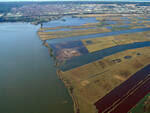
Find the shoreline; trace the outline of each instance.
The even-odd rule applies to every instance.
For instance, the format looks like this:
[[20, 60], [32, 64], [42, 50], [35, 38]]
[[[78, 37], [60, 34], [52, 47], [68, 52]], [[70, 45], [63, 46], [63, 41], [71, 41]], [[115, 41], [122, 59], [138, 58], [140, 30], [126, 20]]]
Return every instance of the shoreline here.
[[[90, 95], [86, 95], [88, 98], [87, 99], [92, 99], [87, 102], [84, 99], [81, 99], [85, 97], [85, 93], [83, 92], [84, 90], [85, 92], [90, 92], [89, 89], [86, 88], [83, 88], [83, 90], [81, 90], [81, 88], [79, 90], [76, 90], [76, 88], [78, 89], [78, 87], [76, 87], [74, 88], [74, 86], [76, 86], [76, 84], [78, 84], [80, 81], [76, 81], [75, 80], [73, 81], [73, 79], [70, 77], [70, 73], [68, 72], [68, 73], [65, 73], [65, 71], [62, 69], [60, 67], [61, 64], [59, 64], [58, 60], [53, 52], [53, 46], [51, 47], [51, 45], [48, 44], [47, 42], [47, 39], [44, 40], [42, 40], [42, 38], [40, 36], [37, 31], [37, 33], [39, 36], [42, 42], [43, 41], [43, 45], [48, 48], [49, 54], [51, 57], [54, 58], [54, 61], [55, 63], [54, 64], [56, 66], [56, 73], [59, 78], [63, 83], [66, 89], [66, 87], [71, 98], [72, 98], [73, 105], [72, 106], [73, 106], [73, 111], [75, 113], [85, 112], [85, 111], [91, 113], [91, 111], [93, 112], [94, 111], [94, 112], [97, 112], [97, 110], [99, 109], [95, 108], [95, 106], [93, 107], [93, 102], [96, 102], [98, 100], [97, 98], [99, 98], [100, 96], [97, 95], [95, 96], [95, 94], [92, 93], [86, 93]], [[117, 80], [115, 81], [116, 83], [113, 84], [113, 81], [112, 84], [106, 84], [105, 82], [104, 85], [106, 85], [106, 86], [108, 85], [109, 86], [109, 85], [112, 85], [112, 87], [110, 87], [110, 89], [109, 88], [104, 93], [106, 93], [107, 94], [109, 91], [111, 91], [112, 89], [116, 88], [117, 85], [120, 85], [122, 82], [120, 82], [117, 78], [115, 78], [116, 76], [114, 75], [114, 79], [112, 79], [112, 80]], [[99, 81], [96, 81], [96, 79], [93, 79], [93, 81], [92, 80], [90, 82], [89, 81], [86, 81], [86, 78], [85, 81], [81, 81], [81, 83], [85, 83], [85, 85], [89, 84], [91, 82], [91, 83], [94, 83], [96, 81], [97, 82], [97, 84], [100, 83]], [[129, 79], [124, 77], [124, 73], [122, 74], [122, 73], [117, 72], [113, 74], [118, 74], [118, 73], [121, 75], [119, 77], [124, 77], [124, 78], [123, 78], [124, 80], [121, 80], [121, 81], [125, 81], [125, 79]], [[123, 71], [125, 72], [125, 75], [127, 73], [128, 74], [128, 70]], [[102, 94], [102, 96], [101, 97], [103, 97], [103, 92], [99, 92], [100, 94]], [[76, 74], [76, 73], [78, 70], [75, 70], [75, 72], [74, 72]], [[80, 97], [80, 95], [79, 95], [80, 93], [82, 94], [81, 97]], [[87, 105], [89, 105], [89, 108], [87, 108]], [[103, 87], [100, 87], [100, 86], [98, 88], [101, 88], [102, 89]], [[122, 71], [122, 68], [119, 69]], [[85, 103], [83, 104], [83, 100]], [[128, 63], [126, 65], [129, 65]], [[105, 78], [105, 80], [108, 80]], [[92, 84], [91, 86], [94, 85]], [[134, 60], [133, 60], [134, 63]], [[80, 68], [79, 68], [80, 71]], [[86, 69], [86, 68], [83, 68]], [[91, 72], [92, 72], [92, 69]], [[82, 74], [79, 74], [82, 75]], [[76, 79], [76, 78], [73, 78]], [[99, 78], [96, 78], [99, 79]], [[92, 95], [92, 96], [89, 96]], [[81, 72], [82, 73], [82, 71]], [[129, 73], [130, 74], [130, 72]], [[117, 82], [119, 82], [117, 83]], [[118, 84], [116, 85], [116, 84]], [[113, 88], [111, 89], [111, 88]], [[83, 97], [81, 98], [81, 97]], [[86, 108], [86, 110], [85, 109]], [[143, 31], [142, 31], [143, 32]], [[51, 40], [51, 39], [50, 39]], [[109, 59], [108, 59], [109, 60]], [[64, 62], [63, 62], [64, 63]], [[104, 62], [105, 63], [105, 62]], [[132, 63], [131, 63], [132, 64]], [[90, 66], [90, 65], [89, 65]], [[101, 68], [101, 67], [100, 67]], [[113, 70], [113, 69], [112, 70]], [[73, 72], [73, 71], [72, 72]], [[90, 72], [90, 71], [89, 71]], [[111, 72], [111, 71], [110, 71]], [[132, 71], [131, 71], [132, 72]], [[80, 73], [80, 72], [79, 72]], [[72, 74], [72, 73], [71, 74]], [[93, 73], [92, 73], [93, 74]], [[109, 73], [108, 73], [109, 74]], [[74, 75], [74, 74], [73, 74]], [[79, 78], [80, 78], [80, 77]], [[84, 79], [83, 79], [84, 80]], [[95, 81], [94, 80], [95, 80]], [[101, 80], [102, 81], [102, 80]], [[111, 80], [110, 80], [111, 81]], [[76, 82], [76, 83], [75, 83]], [[75, 84], [74, 83], [75, 83]], [[82, 84], [81, 84], [82, 85]], [[84, 84], [83, 84], [84, 85]], [[78, 86], [78, 85], [77, 85]], [[89, 86], [90, 87], [90, 86]], [[106, 87], [107, 88], [107, 87]], [[95, 90], [94, 90], [95, 91]], [[92, 97], [93, 96], [93, 97]], [[97, 97], [96, 97], [97, 96]], [[79, 99], [80, 98], [80, 99]], [[93, 99], [93, 100], [92, 100]], [[96, 100], [96, 101], [95, 101]], [[94, 109], [93, 109], [94, 108]], [[95, 111], [96, 110], [96, 111]]]
[[68, 91], [68, 92], [72, 99], [74, 108], [74, 113], [80, 113], [80, 111], [79, 107], [78, 102], [74, 94], [73, 95], [73, 90], [70, 84], [66, 82], [63, 78], [61, 74], [61, 70], [58, 69], [56, 73], [57, 73], [57, 75], [59, 78], [64, 84]]
[[50, 55], [50, 57], [53, 57], [55, 61], [55, 64], [53, 65], [57, 66], [56, 69], [57, 67], [56, 72], [56, 73], [58, 77], [67, 89], [69, 94], [72, 99], [73, 103], [74, 113], [80, 113], [78, 102], [74, 94], [73, 93], [73, 89], [70, 84], [65, 81], [62, 76], [61, 71], [59, 68], [55, 57], [54, 57], [52, 48], [45, 42], [47, 41], [43, 41], [43, 45], [48, 48], [48, 51]]

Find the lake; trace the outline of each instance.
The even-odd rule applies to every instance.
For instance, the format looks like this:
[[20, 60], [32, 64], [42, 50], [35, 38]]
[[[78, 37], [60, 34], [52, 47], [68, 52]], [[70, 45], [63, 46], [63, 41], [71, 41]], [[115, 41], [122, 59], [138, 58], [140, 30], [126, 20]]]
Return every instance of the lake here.
[[73, 113], [73, 104], [70, 96], [69, 95], [67, 90], [62, 82], [58, 78], [56, 74], [56, 69], [53, 60], [50, 56], [47, 49], [43, 45], [36, 33], [40, 26], [37, 26], [26, 23], [2, 23], [0, 26], [0, 93], [0, 113]]

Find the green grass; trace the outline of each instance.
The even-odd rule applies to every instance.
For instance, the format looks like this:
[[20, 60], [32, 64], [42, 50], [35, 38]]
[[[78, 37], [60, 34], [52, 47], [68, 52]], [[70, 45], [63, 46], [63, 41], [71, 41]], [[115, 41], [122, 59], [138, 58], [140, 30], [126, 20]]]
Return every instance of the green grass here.
[[150, 93], [148, 93], [144, 98], [139, 101], [139, 103], [137, 103], [137, 105], [133, 108], [131, 109], [129, 113], [150, 113], [150, 111], [148, 112], [144, 112], [144, 103], [147, 99], [149, 95], [150, 97]]
[[111, 30], [113, 31], [126, 30], [131, 29], [131, 27], [117, 27], [113, 26]]

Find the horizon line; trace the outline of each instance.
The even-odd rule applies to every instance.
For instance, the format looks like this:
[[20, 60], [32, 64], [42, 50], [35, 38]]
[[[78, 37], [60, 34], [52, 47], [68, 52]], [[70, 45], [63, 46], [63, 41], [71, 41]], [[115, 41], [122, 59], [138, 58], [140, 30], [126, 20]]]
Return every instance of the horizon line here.
[[150, 2], [149, 0], [125, 0], [127, 1], [123, 0], [111, 0], [113, 1], [109, 0], [91, 0], [93, 1], [89, 0], [39, 0], [35, 1], [31, 0], [24, 0], [20, 1], [16, 0], [12, 1], [13, 0], [9, 1], [11, 0], [5, 1], [7, 0], [3, 1], [0, 1], [1, 2]]

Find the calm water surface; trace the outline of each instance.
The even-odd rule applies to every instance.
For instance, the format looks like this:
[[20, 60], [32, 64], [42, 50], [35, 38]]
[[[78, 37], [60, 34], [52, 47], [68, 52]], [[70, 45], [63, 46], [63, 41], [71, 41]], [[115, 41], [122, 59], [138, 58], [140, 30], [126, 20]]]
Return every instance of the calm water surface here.
[[85, 39], [92, 38], [103, 37], [114, 36], [124, 34], [136, 33], [139, 32], [150, 31], [150, 28], [138, 28], [134, 29], [123, 30], [108, 32], [102, 33], [92, 34], [80, 36], [76, 36], [64, 38], [60, 38], [56, 40], [56, 39], [47, 40], [47, 43], [52, 44], [56, 43], [60, 43], [69, 41], [73, 41]]
[[95, 20], [97, 19], [93, 17], [87, 18], [74, 18], [70, 16], [65, 16], [61, 18], [60, 19], [48, 22], [43, 24], [43, 27], [52, 27], [67, 26], [78, 26], [89, 23], [95, 23], [99, 21]]
[[56, 69], [53, 65], [53, 60], [49, 56], [48, 50], [42, 44], [36, 33], [39, 27], [40, 26], [35, 26], [30, 24], [24, 23], [5, 23], [0, 25], [0, 113], [72, 113], [73, 111], [71, 98], [68, 94], [67, 90], [62, 83], [58, 78], [56, 74]]

